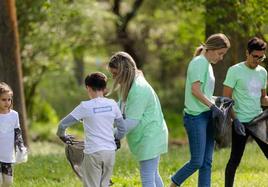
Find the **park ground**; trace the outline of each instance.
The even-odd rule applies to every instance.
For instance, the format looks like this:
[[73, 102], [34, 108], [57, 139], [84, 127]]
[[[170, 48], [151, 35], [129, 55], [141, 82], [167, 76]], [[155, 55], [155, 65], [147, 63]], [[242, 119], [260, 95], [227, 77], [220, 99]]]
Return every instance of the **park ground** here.
[[[79, 187], [83, 185], [75, 175], [65, 157], [64, 148], [64, 144], [59, 144], [43, 142], [31, 143], [31, 148], [29, 152], [29, 159], [27, 163], [15, 165], [14, 182], [14, 187]], [[248, 143], [246, 148], [245, 153], [239, 168], [238, 168], [235, 182], [235, 186], [240, 187], [268, 187], [268, 162], [258, 147], [256, 143]], [[131, 155], [127, 147], [126, 142], [123, 141], [121, 150], [117, 151], [116, 163], [112, 179], [114, 183], [113, 187], [139, 187], [141, 186], [138, 167], [137, 163]], [[169, 184], [171, 175], [189, 159], [189, 152], [187, 144], [180, 146], [170, 146], [168, 154], [164, 154], [161, 158], [160, 165], [160, 172], [166, 187]], [[224, 170], [230, 154], [230, 148], [220, 149], [215, 151], [213, 160], [212, 177], [212, 187], [220, 187], [224, 186]], [[196, 173], [184, 182], [183, 186], [188, 187], [192, 187], [197, 186], [197, 173]]]

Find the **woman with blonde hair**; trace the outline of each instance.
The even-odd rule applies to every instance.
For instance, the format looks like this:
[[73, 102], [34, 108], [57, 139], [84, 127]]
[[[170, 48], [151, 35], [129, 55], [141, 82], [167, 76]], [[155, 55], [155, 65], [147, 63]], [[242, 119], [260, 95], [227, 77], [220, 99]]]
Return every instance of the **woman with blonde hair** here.
[[230, 46], [230, 43], [227, 37], [221, 33], [211, 35], [206, 41], [205, 44], [203, 44], [196, 49], [194, 56], [188, 67], [187, 74], [185, 92], [184, 124], [187, 131], [190, 149], [191, 159], [171, 177], [172, 181], [170, 187], [180, 186], [184, 181], [196, 171], [199, 170], [198, 185], [200, 187], [207, 187], [211, 185], [211, 173], [212, 159], [214, 144], [212, 120], [212, 116], [223, 117], [222, 111], [212, 103], [212, 97], [214, 90], [215, 80], [213, 70], [211, 64], [215, 64], [222, 60], [227, 51]]
[[160, 187], [164, 186], [158, 170], [158, 166], [161, 154], [166, 153], [168, 149], [168, 132], [159, 100], [154, 90], [146, 80], [143, 75], [142, 72], [137, 69], [136, 64], [132, 57], [127, 52], [116, 52], [111, 58], [108, 65], [109, 69], [113, 76], [114, 82], [112, 92], [118, 90], [120, 99], [119, 100], [120, 107], [127, 125], [127, 140], [130, 150], [139, 162], [140, 168], [140, 173], [143, 187]]

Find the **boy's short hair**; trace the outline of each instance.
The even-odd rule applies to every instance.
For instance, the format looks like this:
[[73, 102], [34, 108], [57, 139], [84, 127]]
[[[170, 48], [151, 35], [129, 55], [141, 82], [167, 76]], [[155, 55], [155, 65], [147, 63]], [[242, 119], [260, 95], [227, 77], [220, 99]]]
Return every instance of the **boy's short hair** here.
[[91, 87], [94, 91], [98, 91], [106, 89], [107, 82], [107, 78], [106, 75], [100, 72], [94, 72], [96, 73], [92, 73], [86, 76], [85, 81], [85, 86]]
[[266, 50], [266, 46], [267, 44], [261, 39], [257, 37], [254, 37], [248, 41], [248, 44], [247, 49], [249, 54], [251, 54], [251, 52], [255, 50], [259, 51]]

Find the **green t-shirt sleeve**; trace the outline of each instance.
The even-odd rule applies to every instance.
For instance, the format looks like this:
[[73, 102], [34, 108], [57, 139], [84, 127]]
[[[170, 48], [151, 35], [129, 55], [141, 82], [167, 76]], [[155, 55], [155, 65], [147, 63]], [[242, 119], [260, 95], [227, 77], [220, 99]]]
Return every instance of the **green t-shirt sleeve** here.
[[146, 109], [147, 104], [149, 100], [148, 95], [148, 90], [146, 89], [140, 89], [135, 87], [131, 90], [128, 96], [126, 106], [126, 117], [130, 119], [140, 120], [142, 117]]
[[202, 83], [204, 83], [206, 78], [206, 74], [208, 70], [208, 64], [203, 61], [205, 60], [201, 59], [195, 59], [190, 63], [187, 75], [189, 78], [190, 83], [193, 83], [199, 81]]
[[233, 69], [232, 67], [228, 69], [227, 74], [225, 80], [223, 84], [226, 86], [231, 87], [229, 88], [234, 88], [236, 83], [235, 72], [234, 67]]

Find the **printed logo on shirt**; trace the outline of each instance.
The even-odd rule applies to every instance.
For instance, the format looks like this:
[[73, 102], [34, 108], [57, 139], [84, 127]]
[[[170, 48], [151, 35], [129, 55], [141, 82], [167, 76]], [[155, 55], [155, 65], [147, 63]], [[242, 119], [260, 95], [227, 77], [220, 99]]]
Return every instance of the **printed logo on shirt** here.
[[101, 113], [108, 112], [112, 111], [112, 107], [110, 106], [105, 106], [103, 107], [99, 107], [93, 108], [93, 113]]
[[248, 83], [248, 85], [249, 95], [255, 97], [260, 97], [261, 95], [261, 91], [262, 87], [261, 83], [258, 79], [254, 78], [252, 78]]

